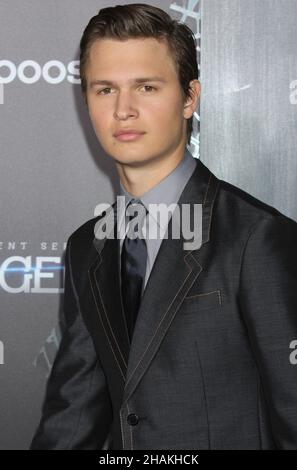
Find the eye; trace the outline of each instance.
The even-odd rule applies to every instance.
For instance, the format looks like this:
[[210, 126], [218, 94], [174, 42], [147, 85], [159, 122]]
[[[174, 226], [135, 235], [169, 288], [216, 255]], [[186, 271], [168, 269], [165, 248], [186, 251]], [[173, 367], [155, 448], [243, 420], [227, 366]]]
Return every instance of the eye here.
[[107, 93], [101, 93], [106, 90], [110, 90], [110, 88], [105, 88], [101, 90], [98, 90], [96, 94], [101, 94], [105, 95]]
[[156, 88], [148, 85], [144, 85], [143, 87], [146, 88], [150, 88], [152, 90], [156, 90]]

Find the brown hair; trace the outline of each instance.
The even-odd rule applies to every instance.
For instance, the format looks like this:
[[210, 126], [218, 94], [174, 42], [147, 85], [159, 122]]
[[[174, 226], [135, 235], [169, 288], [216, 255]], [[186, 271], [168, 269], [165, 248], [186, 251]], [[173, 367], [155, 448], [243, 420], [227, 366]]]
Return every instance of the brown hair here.
[[[94, 41], [101, 38], [111, 38], [121, 40], [132, 38], [148, 38], [152, 37], [158, 40], [163, 40], [167, 41], [168, 46], [176, 65], [180, 84], [184, 101], [191, 96], [191, 90], [189, 86], [190, 81], [199, 77], [197, 61], [196, 40], [194, 34], [190, 28], [185, 24], [172, 19], [165, 11], [152, 5], [137, 3], [104, 8], [91, 18], [83, 33], [80, 43], [80, 65], [81, 87], [84, 98], [86, 99], [87, 82], [86, 79], [86, 68], [89, 50]], [[189, 145], [193, 126], [193, 115], [187, 122], [187, 140]]]

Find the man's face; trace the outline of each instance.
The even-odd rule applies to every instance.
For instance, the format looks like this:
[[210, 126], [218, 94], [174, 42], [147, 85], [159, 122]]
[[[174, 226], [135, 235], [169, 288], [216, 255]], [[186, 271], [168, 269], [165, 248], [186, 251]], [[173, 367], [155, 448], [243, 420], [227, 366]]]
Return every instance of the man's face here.
[[[184, 108], [184, 103], [176, 69], [166, 43], [157, 41], [153, 38], [133, 39], [122, 41], [111, 39], [100, 39], [92, 44], [86, 69], [88, 109], [92, 123], [98, 139], [104, 150], [120, 164], [137, 166], [146, 164], [155, 159], [169, 158], [171, 153], [179, 146], [184, 148], [186, 144], [186, 121], [184, 117], [190, 112]], [[135, 140], [119, 140], [114, 134], [122, 128], [136, 129], [144, 133]], [[136, 78], [149, 78], [144, 83], [135, 83]], [[112, 82], [112, 84], [99, 84], [98, 80]], [[161, 81], [149, 80], [150, 77], [159, 77]]]

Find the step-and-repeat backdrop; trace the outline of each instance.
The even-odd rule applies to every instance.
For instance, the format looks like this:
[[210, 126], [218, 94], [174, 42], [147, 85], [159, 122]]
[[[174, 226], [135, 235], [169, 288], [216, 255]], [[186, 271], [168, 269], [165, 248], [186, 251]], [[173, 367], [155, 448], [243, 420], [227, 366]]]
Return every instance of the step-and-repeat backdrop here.
[[[50, 0], [43, 2], [36, 0], [1, 0], [0, 5], [0, 183], [1, 199], [0, 260], [0, 449], [27, 449], [39, 420], [46, 383], [60, 340], [60, 322], [63, 297], [64, 251], [67, 238], [83, 222], [93, 217], [96, 205], [101, 202], [113, 202], [118, 190], [118, 179], [113, 161], [100, 147], [90, 123], [80, 89], [79, 66], [79, 40], [88, 21], [100, 8], [132, 2], [88, 0]], [[195, 33], [202, 88], [201, 103], [194, 116], [194, 129], [190, 149], [195, 158], [200, 158], [218, 176], [238, 186], [297, 220], [297, 112], [297, 0], [181, 0], [180, 1], [146, 2], [163, 8], [174, 18], [188, 24]]]

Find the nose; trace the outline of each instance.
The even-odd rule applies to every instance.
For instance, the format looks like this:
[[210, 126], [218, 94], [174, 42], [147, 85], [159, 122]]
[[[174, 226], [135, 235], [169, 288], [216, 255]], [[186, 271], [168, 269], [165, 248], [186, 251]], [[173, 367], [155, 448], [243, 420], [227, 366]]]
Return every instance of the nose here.
[[137, 112], [133, 105], [131, 95], [129, 91], [125, 91], [127, 92], [119, 92], [119, 93], [115, 106], [114, 117], [117, 119], [127, 119], [127, 118], [132, 116], [132, 117], [137, 115]]

